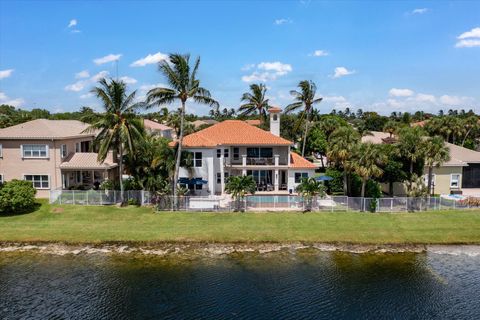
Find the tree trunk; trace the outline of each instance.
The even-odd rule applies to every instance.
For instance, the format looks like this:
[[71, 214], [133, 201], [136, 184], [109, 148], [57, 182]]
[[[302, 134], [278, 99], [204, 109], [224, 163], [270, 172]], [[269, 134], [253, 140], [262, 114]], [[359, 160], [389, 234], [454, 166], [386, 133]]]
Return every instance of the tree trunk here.
[[364, 198], [365, 196], [365, 191], [366, 183], [367, 179], [363, 178], [362, 177], [361, 193], [361, 197]]
[[410, 163], [410, 175], [414, 174], [413, 173], [413, 160], [411, 160]]
[[323, 154], [320, 154], [321, 158], [321, 161], [322, 169], [326, 169], [325, 168], [323, 157]]
[[306, 118], [305, 132], [304, 135], [302, 151], [302, 157], [304, 157], [305, 153], [306, 141], [308, 132], [309, 122], [309, 113], [307, 113]]
[[173, 181], [173, 195], [174, 199], [173, 206], [173, 210], [178, 210], [177, 206], [178, 202], [177, 195], [177, 187], [179, 175], [180, 164], [181, 160], [182, 148], [184, 129], [184, 123], [185, 105], [185, 101], [182, 101], [182, 104], [180, 112], [180, 133], [178, 138], [178, 142], [176, 158], [175, 169]]
[[124, 195], [123, 176], [123, 144], [124, 143], [120, 142], [119, 151], [119, 175], [120, 193], [120, 198], [122, 204], [124, 200]]
[[343, 175], [344, 195], [348, 195], [348, 190], [347, 177], [347, 173], [345, 169], [344, 170]]
[[432, 176], [433, 168], [434, 167], [430, 166], [428, 168], [428, 178], [427, 187], [429, 197], [431, 195], [432, 185]]
[[393, 197], [394, 189], [394, 183], [393, 181], [389, 181], [389, 194], [392, 198]]
[[464, 140], [463, 138], [462, 142], [461, 146], [463, 147], [469, 134], [471, 130], [471, 128], [469, 129], [468, 130], [465, 135]]

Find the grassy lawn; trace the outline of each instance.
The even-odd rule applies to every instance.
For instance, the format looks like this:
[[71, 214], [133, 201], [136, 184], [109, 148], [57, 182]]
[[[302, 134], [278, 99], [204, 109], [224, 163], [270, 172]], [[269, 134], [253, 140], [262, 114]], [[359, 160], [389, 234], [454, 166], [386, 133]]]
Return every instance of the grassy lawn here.
[[168, 212], [156, 213], [150, 208], [132, 207], [121, 208], [113, 207], [94, 207], [63, 205], [52, 206], [43, 201], [41, 205], [35, 212], [17, 216], [0, 216], [0, 241], [23, 241], [27, 242], [48, 241], [56, 241], [74, 243], [97, 243], [111, 241], [165, 242], [186, 241], [211, 242], [292, 242], [296, 241], [319, 242], [334, 242], [371, 244], [452, 243], [480, 243], [480, 211], [451, 211], [387, 214], [327, 212], [302, 214], [289, 212], [269, 213], [220, 213]]

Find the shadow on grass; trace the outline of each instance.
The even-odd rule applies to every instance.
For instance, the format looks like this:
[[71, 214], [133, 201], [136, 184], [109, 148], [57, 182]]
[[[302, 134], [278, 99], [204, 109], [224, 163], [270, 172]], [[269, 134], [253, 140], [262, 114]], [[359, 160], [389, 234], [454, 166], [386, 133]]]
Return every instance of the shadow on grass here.
[[0, 219], [3, 217], [8, 217], [24, 215], [32, 213], [37, 211], [40, 210], [40, 209], [42, 205], [41, 203], [36, 202], [32, 207], [26, 210], [14, 212], [0, 212]]

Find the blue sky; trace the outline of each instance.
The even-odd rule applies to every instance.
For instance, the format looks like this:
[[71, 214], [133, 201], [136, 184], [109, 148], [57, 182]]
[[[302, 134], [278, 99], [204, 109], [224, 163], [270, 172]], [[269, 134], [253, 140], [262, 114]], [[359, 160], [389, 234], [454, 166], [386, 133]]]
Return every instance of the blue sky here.
[[[301, 80], [308, 79], [316, 81], [318, 94], [325, 99], [319, 106], [322, 112], [347, 106], [388, 114], [392, 111], [410, 111], [420, 109], [433, 112], [458, 106], [471, 107], [480, 113], [480, 2], [357, 1], [353, 2], [275, 1], [203, 1], [158, 2], [154, 1], [64, 1], [0, 1], [0, 103], [9, 103], [28, 109], [40, 107], [55, 111], [71, 111], [83, 106], [98, 107], [98, 102], [88, 93], [100, 76], [116, 76], [116, 62], [119, 73], [141, 97], [147, 89], [164, 82], [154, 62], [171, 52], [188, 53], [202, 58], [200, 76], [203, 84], [224, 107], [238, 107], [241, 94], [254, 82], [265, 82], [269, 89], [268, 94], [273, 104], [284, 107], [292, 101], [289, 93]], [[188, 110], [202, 115], [208, 112], [208, 107], [191, 105]]]

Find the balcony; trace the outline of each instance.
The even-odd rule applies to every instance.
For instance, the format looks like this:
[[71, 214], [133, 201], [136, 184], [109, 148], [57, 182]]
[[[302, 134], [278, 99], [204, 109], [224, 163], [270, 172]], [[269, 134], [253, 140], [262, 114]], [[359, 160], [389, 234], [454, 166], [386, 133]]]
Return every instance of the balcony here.
[[280, 167], [283, 166], [288, 166], [288, 162], [287, 157], [280, 157], [279, 155], [275, 155], [272, 157], [249, 157], [246, 155], [241, 155], [238, 159], [233, 159], [229, 162], [225, 162], [226, 166], [237, 167], [254, 167], [271, 166], [269, 167], [276, 166]]

